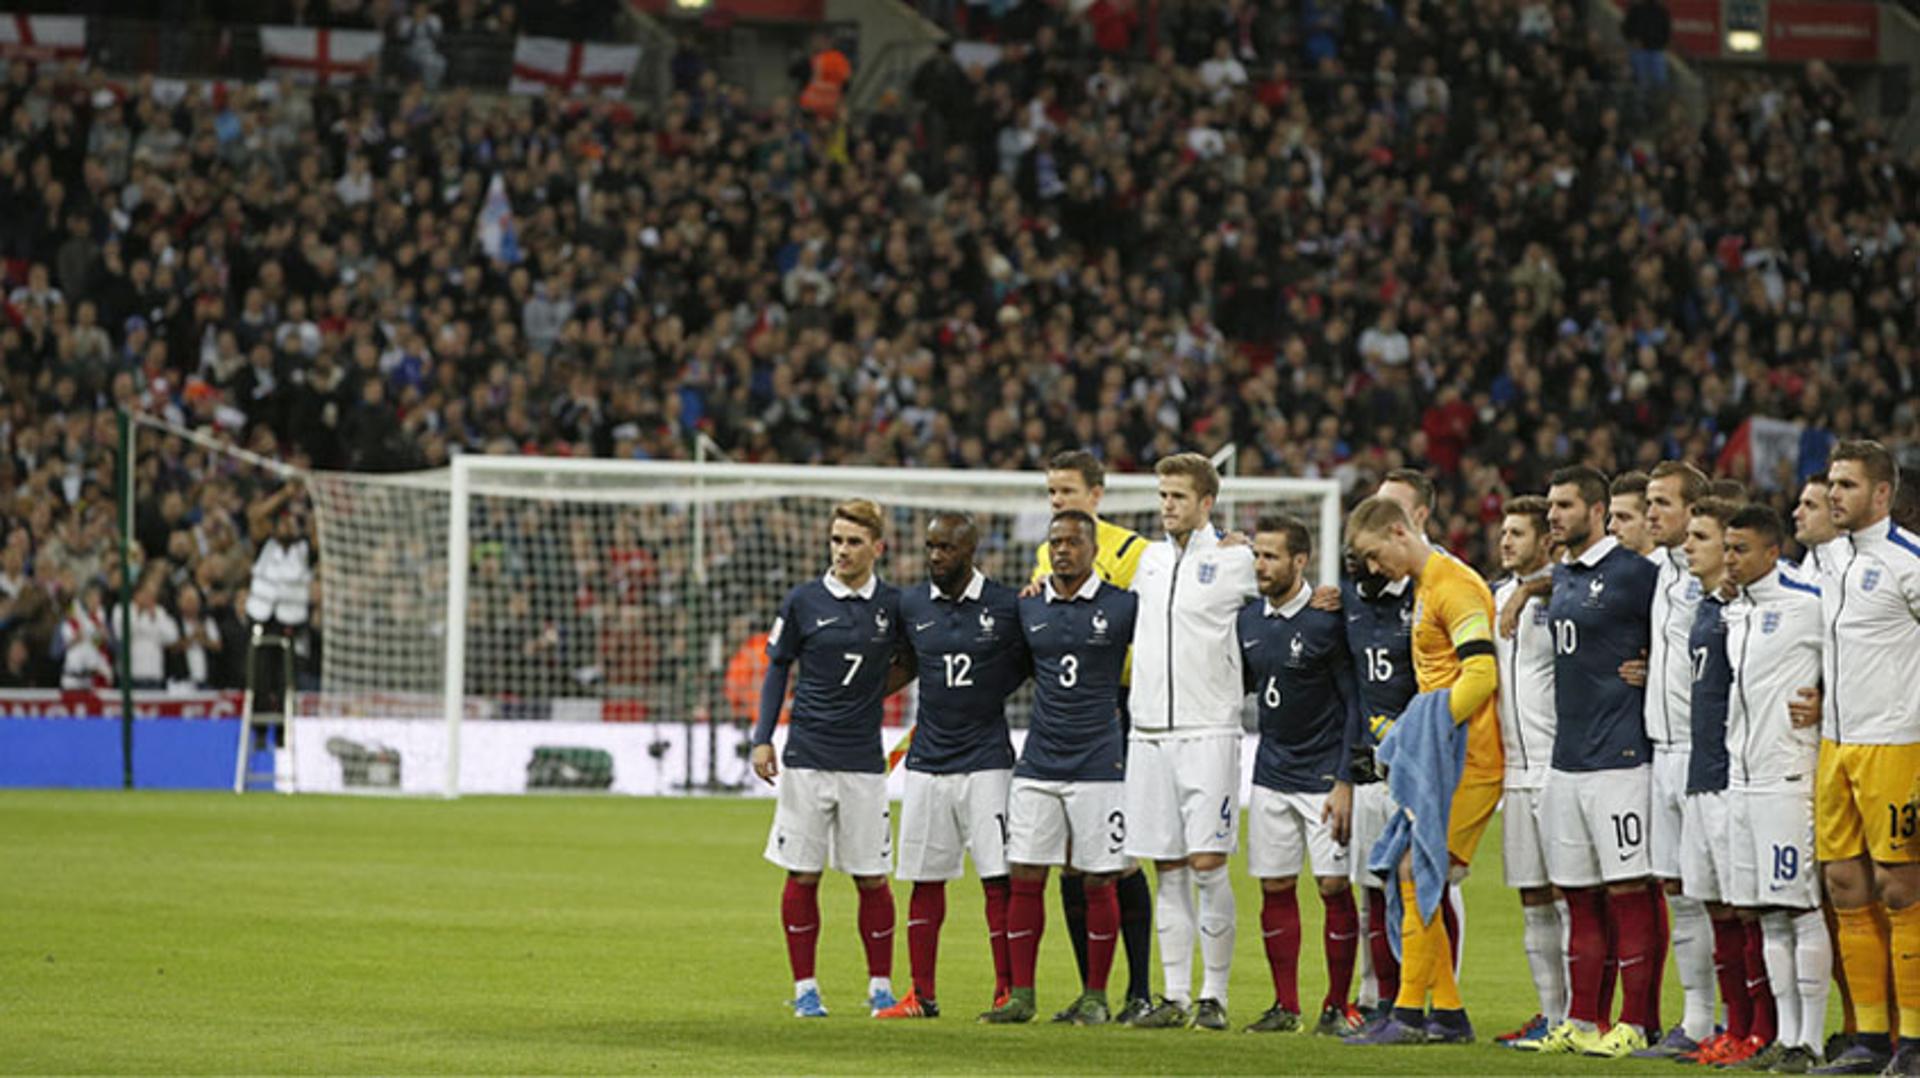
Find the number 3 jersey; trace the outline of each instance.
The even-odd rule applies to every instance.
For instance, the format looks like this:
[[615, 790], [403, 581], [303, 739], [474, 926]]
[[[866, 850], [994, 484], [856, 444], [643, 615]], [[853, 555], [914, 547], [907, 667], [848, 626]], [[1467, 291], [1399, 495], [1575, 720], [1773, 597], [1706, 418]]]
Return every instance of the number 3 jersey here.
[[903, 588], [899, 607], [908, 640], [914, 650], [919, 690], [918, 719], [906, 762], [908, 769], [925, 773], [946, 774], [1012, 768], [1014, 759], [1006, 721], [1005, 701], [1027, 676], [1030, 660], [1021, 628], [1018, 595], [1011, 587], [989, 580], [977, 568], [961, 594], [947, 597], [934, 583]]
[[1337, 781], [1346, 781], [1353, 747], [1361, 741], [1363, 719], [1342, 614], [1310, 609], [1311, 589], [1303, 583], [1292, 600], [1276, 608], [1265, 598], [1253, 599], [1239, 613], [1238, 630], [1245, 687], [1257, 701], [1260, 735], [1253, 776], [1254, 784], [1284, 793], [1327, 793]]
[[[902, 645], [898, 589], [872, 575], [860, 589], [849, 589], [830, 573], [825, 579], [807, 582], [794, 589], [785, 599], [767, 640], [767, 657], [776, 666], [798, 665], [783, 763], [790, 768], [873, 773], [885, 772], [885, 756], [880, 737], [887, 677], [894, 656]], [[764, 713], [753, 739], [761, 744], [771, 737], [771, 724]]]
[[1029, 732], [1015, 772], [1016, 777], [1050, 780], [1121, 781], [1125, 773], [1125, 745], [1118, 718], [1122, 675], [1129, 646], [1133, 642], [1138, 606], [1137, 596], [1092, 576], [1071, 596], [1058, 596], [1050, 579], [1040, 595], [1019, 599], [1020, 625], [1031, 660], [1034, 683], [1033, 711]]

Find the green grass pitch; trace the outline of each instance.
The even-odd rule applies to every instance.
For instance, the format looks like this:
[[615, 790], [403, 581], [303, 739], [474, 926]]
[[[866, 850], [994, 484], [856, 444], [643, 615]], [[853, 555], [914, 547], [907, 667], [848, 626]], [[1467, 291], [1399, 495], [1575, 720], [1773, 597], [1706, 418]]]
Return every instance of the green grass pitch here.
[[[1454, 1073], [1676, 1073], [1672, 1064], [1543, 1059], [1485, 1045], [1364, 1051], [1304, 1036], [975, 1025], [992, 986], [978, 888], [970, 879], [951, 886], [939, 984], [947, 1016], [935, 1021], [874, 1023], [859, 1005], [865, 983], [848, 880], [833, 877], [824, 885], [821, 972], [831, 1019], [797, 1022], [783, 1005], [791, 990], [777, 918], [779, 873], [758, 857], [773, 806], [764, 802], [566, 797], [434, 801], [185, 794], [0, 792], [0, 1073], [1008, 1073]], [[1471, 881], [1464, 992], [1484, 1043], [1534, 1011], [1515, 897], [1501, 886], [1496, 830]], [[1231, 1007], [1237, 1025], [1250, 1020], [1271, 1001], [1252, 882], [1238, 874], [1241, 925]], [[1063, 929], [1054, 918], [1043, 946], [1039, 1002], [1049, 1011], [1069, 1001], [1075, 980]], [[1304, 898], [1303, 998], [1316, 999], [1323, 988], [1316, 898]], [[894, 980], [904, 991], [907, 958], [900, 942]], [[1675, 1017], [1679, 995], [1670, 982], [1665, 1007]], [[896, 888], [904, 925], [906, 886]]]

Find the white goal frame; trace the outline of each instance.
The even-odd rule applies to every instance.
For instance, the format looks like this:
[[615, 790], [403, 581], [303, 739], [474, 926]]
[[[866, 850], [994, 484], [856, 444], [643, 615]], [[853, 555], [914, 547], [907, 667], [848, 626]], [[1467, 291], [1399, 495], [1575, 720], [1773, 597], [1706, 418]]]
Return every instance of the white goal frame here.
[[[459, 797], [460, 737], [466, 702], [467, 611], [471, 557], [470, 517], [474, 493], [519, 497], [538, 496], [539, 486], [528, 478], [545, 477], [554, 493], [571, 500], [624, 502], [632, 499], [636, 487], [663, 492], [649, 497], [682, 502], [738, 499], [743, 493], [828, 495], [862, 490], [883, 504], [913, 500], [912, 488], [968, 488], [1038, 503], [1043, 496], [1043, 472], [985, 471], [700, 462], [666, 462], [467, 454], [451, 461], [443, 677], [443, 715], [446, 726], [445, 797]], [[1340, 571], [1341, 489], [1336, 479], [1223, 477], [1219, 503], [1230, 510], [1238, 499], [1313, 498], [1319, 504], [1317, 546], [1320, 582], [1337, 585]], [[1151, 498], [1158, 487], [1155, 474], [1109, 474], [1105, 486], [1108, 497]], [[706, 583], [703, 513], [693, 513], [691, 567], [696, 587]], [[569, 481], [617, 478], [631, 482], [623, 489], [584, 487], [569, 490]], [[707, 493], [705, 486], [719, 480], [727, 484], [722, 492]], [[507, 477], [511, 482], [490, 484], [491, 476]]]

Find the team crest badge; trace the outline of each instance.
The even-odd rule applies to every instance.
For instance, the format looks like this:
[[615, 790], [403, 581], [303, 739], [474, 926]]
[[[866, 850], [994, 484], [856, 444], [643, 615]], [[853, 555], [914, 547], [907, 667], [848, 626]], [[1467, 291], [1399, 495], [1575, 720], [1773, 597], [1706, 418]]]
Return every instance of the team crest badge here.
[[1691, 579], [1688, 584], [1686, 595], [1686, 601], [1691, 602], [1697, 601], [1701, 598], [1702, 592], [1701, 585], [1697, 579]]
[[983, 612], [979, 617], [979, 626], [983, 634], [990, 635], [993, 631], [996, 621], [990, 613]]
[[1877, 587], [1881, 578], [1881, 569], [1876, 568], [1863, 571], [1861, 579], [1861, 588], [1863, 592], [1873, 592]]
[[887, 614], [883, 609], [875, 612], [875, 623], [878, 631], [883, 634], [889, 631], [890, 627], [890, 620]]
[[1779, 628], [1781, 621], [1781, 615], [1777, 612], [1765, 612], [1762, 617], [1761, 632], [1766, 635], [1773, 634]]
[[1539, 603], [1534, 604], [1533, 621], [1535, 625], [1544, 627], [1549, 623], [1550, 617], [1550, 613], [1547, 606]]
[[1209, 561], [1201, 564], [1198, 570], [1198, 580], [1200, 584], [1208, 585], [1214, 582], [1217, 572], [1216, 564]]
[[1292, 637], [1289, 647], [1291, 659], [1297, 664], [1302, 657], [1304, 647], [1302, 638], [1297, 634]]
[[1589, 584], [1589, 593], [1591, 598], [1598, 599], [1605, 589], [1605, 580], [1596, 576]]
[[1416, 614], [1415, 608], [1406, 607], [1402, 607], [1399, 612], [1399, 616], [1403, 629], [1410, 628]]
[[1103, 611], [1096, 610], [1090, 624], [1095, 636], [1105, 636], [1109, 623], [1105, 616]]

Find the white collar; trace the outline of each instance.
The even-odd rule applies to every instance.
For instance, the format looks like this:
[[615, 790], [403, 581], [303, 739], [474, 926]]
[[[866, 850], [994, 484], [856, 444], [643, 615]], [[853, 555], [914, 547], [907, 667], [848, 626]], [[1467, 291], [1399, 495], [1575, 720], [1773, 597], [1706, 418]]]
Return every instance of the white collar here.
[[1054, 588], [1053, 577], [1049, 576], [1043, 592], [1045, 601], [1050, 604], [1057, 601], [1065, 602], [1070, 601], [1092, 600], [1098, 592], [1102, 582], [1097, 573], [1089, 573], [1087, 579], [1072, 596], [1059, 596]]
[[1550, 577], [1553, 563], [1549, 562], [1533, 573], [1522, 575], [1516, 575], [1515, 579], [1524, 583], [1534, 581]]
[[1412, 580], [1412, 576], [1404, 576], [1391, 581], [1382, 587], [1381, 593], [1397, 596], [1404, 595]]
[[1611, 536], [1604, 536], [1592, 545], [1579, 557], [1568, 560], [1591, 568], [1596, 565], [1619, 545], [1618, 540]]
[[849, 588], [843, 583], [829, 570], [822, 581], [832, 598], [844, 600], [854, 596], [864, 600], [872, 598], [877, 588], [878, 578], [876, 573], [871, 573], [865, 583], [858, 589]]
[[1270, 599], [1263, 598], [1264, 614], [1267, 618], [1280, 617], [1291, 620], [1308, 605], [1312, 596], [1312, 588], [1303, 580], [1297, 588], [1294, 597], [1281, 606], [1275, 607]]
[[1690, 563], [1681, 544], [1676, 544], [1670, 547], [1660, 548], [1673, 567], [1684, 574], [1689, 568]]
[[[968, 601], [978, 601], [982, 594], [987, 577], [975, 566], [968, 583], [957, 599]], [[929, 585], [930, 599], [939, 600], [954, 598], [943, 593], [938, 584], [930, 581]]]
[[1168, 533], [1166, 537], [1169, 544], [1182, 553], [1190, 553], [1197, 549], [1218, 546], [1220, 535], [1209, 519], [1190, 534], [1184, 548], [1175, 542], [1172, 535]]

